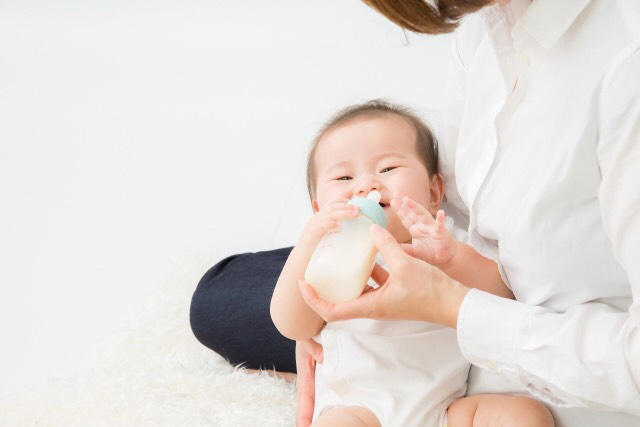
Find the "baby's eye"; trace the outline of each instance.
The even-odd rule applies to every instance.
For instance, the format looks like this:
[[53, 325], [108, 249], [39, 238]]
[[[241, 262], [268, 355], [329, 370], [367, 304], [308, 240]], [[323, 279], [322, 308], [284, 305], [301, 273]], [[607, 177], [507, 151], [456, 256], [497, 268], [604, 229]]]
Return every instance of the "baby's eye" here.
[[395, 166], [393, 167], [387, 167], [381, 170], [381, 173], [385, 173], [390, 171], [396, 168]]
[[352, 178], [348, 176], [342, 176], [338, 178], [336, 179], [338, 180], [351, 180]]

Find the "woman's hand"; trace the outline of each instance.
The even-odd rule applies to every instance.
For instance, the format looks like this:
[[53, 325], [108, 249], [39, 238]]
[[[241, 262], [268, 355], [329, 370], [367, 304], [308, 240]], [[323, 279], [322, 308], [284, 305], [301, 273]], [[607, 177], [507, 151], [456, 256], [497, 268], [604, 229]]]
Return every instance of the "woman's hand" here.
[[316, 363], [322, 363], [323, 359], [322, 346], [310, 338], [308, 341], [296, 341], [296, 364], [297, 368], [296, 389], [297, 400], [296, 415], [296, 427], [309, 427], [312, 421], [315, 397], [315, 373]]
[[305, 302], [326, 321], [332, 321], [359, 318], [417, 320], [432, 322], [455, 328], [461, 304], [469, 289], [452, 279], [437, 268], [430, 265], [407, 254], [388, 231], [376, 225], [371, 225], [371, 235], [374, 243], [387, 263], [388, 273], [377, 265], [372, 273], [372, 278], [381, 286], [377, 290], [365, 293], [353, 301], [336, 304], [321, 300], [312, 288], [304, 281], [300, 281], [300, 289]]

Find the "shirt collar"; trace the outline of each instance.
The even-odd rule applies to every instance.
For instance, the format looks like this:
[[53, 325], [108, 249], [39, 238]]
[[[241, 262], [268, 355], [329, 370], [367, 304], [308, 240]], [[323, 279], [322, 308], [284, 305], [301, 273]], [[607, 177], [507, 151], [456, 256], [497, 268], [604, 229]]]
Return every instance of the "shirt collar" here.
[[529, 6], [520, 20], [522, 24], [527, 31], [536, 42], [545, 49], [550, 49], [569, 28], [591, 0], [535, 0]]

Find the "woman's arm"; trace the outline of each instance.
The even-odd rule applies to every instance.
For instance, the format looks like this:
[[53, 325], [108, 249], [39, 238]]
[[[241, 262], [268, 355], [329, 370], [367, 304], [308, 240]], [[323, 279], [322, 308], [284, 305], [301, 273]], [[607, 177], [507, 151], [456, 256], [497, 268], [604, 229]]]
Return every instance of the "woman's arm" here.
[[[617, 260], [626, 272], [631, 289], [632, 300], [628, 311], [621, 311], [607, 304], [592, 302], [574, 306], [563, 313], [503, 300], [477, 292], [470, 293], [461, 308], [458, 323], [458, 334], [465, 356], [473, 363], [485, 368], [496, 370], [502, 375], [526, 386], [531, 393], [559, 406], [589, 407], [594, 409], [617, 410], [640, 416], [640, 83], [640, 51], [638, 47], [608, 73], [601, 86], [599, 103], [597, 153], [601, 176], [599, 195], [603, 224]], [[482, 342], [476, 338], [482, 331]]]

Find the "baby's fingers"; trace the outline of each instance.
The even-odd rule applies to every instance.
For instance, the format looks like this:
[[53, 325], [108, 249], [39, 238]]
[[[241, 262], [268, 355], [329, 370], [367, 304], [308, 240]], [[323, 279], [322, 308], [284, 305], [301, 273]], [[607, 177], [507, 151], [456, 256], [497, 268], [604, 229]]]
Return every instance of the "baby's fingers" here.
[[449, 232], [446, 227], [445, 222], [445, 215], [443, 210], [439, 210], [436, 215], [436, 217], [430, 226], [421, 222], [416, 223], [415, 227], [418, 232], [428, 235], [436, 239], [444, 239], [448, 236]]
[[420, 221], [426, 224], [432, 224], [434, 220], [432, 215], [426, 208], [409, 197], [405, 196], [403, 199], [403, 204], [407, 206], [417, 217]]
[[333, 202], [325, 205], [317, 212], [313, 216], [309, 222], [306, 229], [305, 235], [312, 237], [314, 239], [319, 239], [326, 233], [339, 230], [340, 226], [340, 221], [355, 218], [359, 215], [359, 207], [342, 202]]
[[443, 210], [439, 210], [436, 215], [435, 223], [437, 232], [440, 233], [446, 233], [447, 231], [445, 223], [445, 214]]
[[413, 226], [417, 219], [417, 216], [413, 212], [409, 205], [403, 202], [403, 198], [396, 194], [392, 199], [390, 203], [393, 210], [395, 211], [405, 228], [409, 229]]
[[392, 206], [403, 224], [408, 230], [417, 225], [430, 225], [434, 224], [434, 220], [430, 212], [421, 205], [410, 198], [405, 196], [405, 197], [394, 196], [392, 202]]
[[351, 204], [339, 202], [335, 202], [328, 205], [318, 213], [323, 216], [329, 219], [338, 221], [344, 219], [357, 217], [359, 214], [359, 207]]

